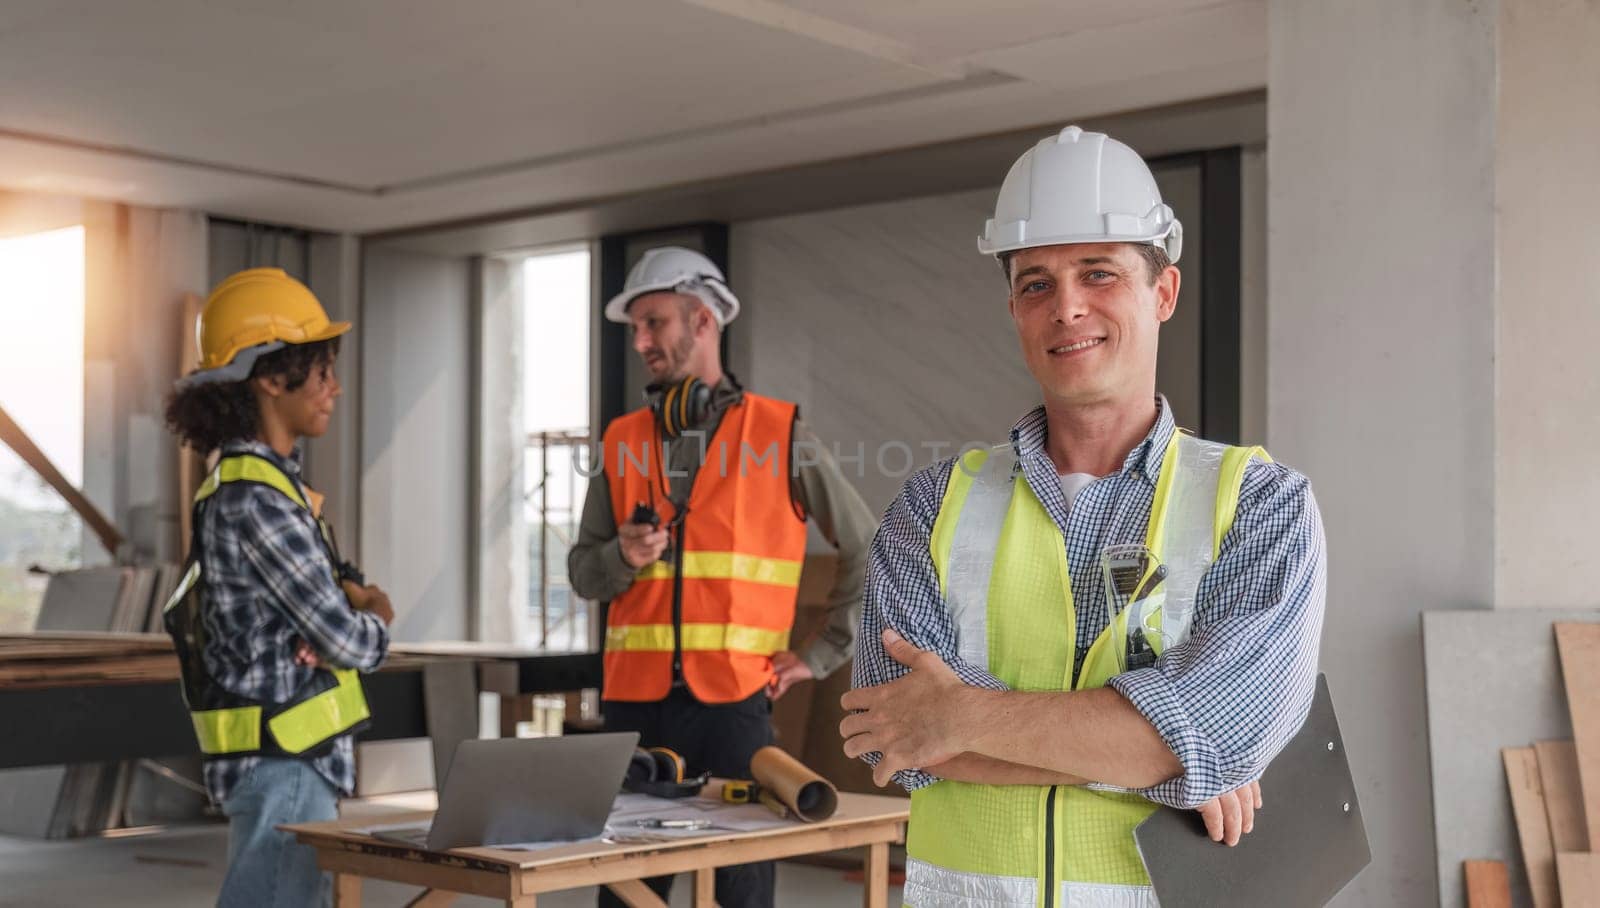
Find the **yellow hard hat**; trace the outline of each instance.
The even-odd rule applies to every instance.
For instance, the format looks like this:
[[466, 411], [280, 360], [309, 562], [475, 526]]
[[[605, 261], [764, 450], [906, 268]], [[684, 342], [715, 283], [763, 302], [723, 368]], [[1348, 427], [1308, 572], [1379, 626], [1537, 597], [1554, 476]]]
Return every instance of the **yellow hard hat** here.
[[[315, 295], [304, 285], [279, 268], [255, 268], [239, 272], [227, 278], [213, 289], [204, 306], [197, 325], [197, 337], [201, 371], [221, 370], [235, 362], [242, 352], [267, 345], [276, 350], [286, 344], [302, 344], [327, 340], [345, 333], [351, 329], [350, 322], [331, 322]], [[257, 355], [269, 350], [256, 350]]]

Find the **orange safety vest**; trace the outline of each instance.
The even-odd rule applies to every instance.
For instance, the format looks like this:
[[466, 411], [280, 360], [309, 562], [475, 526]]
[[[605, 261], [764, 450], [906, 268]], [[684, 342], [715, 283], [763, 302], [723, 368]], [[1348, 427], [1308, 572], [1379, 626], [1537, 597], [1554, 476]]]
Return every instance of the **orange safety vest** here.
[[[673, 528], [668, 561], [657, 561], [637, 571], [633, 585], [610, 603], [605, 643], [603, 699], [647, 703], [665, 698], [679, 674], [697, 699], [708, 704], [744, 700], [762, 688], [772, 675], [772, 654], [787, 649], [806, 544], [805, 520], [793, 503], [790, 485], [794, 404], [746, 393], [741, 401], [726, 410], [693, 481], [684, 519]], [[613, 420], [604, 433], [602, 455], [617, 526], [627, 523], [638, 503], [653, 503], [665, 527], [672, 527], [677, 510], [667, 496], [662, 443], [653, 413], [646, 407]]]

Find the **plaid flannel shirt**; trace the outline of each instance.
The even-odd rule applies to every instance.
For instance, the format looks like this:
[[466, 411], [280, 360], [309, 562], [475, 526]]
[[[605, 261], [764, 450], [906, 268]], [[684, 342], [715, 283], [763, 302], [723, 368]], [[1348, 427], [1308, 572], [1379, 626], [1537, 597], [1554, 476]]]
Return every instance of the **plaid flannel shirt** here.
[[[197, 528], [206, 597], [202, 614], [208, 639], [204, 657], [207, 670], [218, 684], [236, 694], [271, 703], [284, 703], [311, 680], [315, 669], [295, 663], [296, 640], [309, 642], [326, 667], [375, 670], [385, 658], [389, 641], [388, 627], [375, 615], [354, 610], [334, 578], [332, 563], [313, 516], [280, 492], [255, 482], [224, 483], [202, 508]], [[331, 752], [312, 761], [314, 768], [336, 788], [347, 795], [354, 791], [355, 771], [352, 735], [338, 737]], [[206, 761], [204, 776], [210, 796], [220, 805], [261, 758], [247, 756]], [[252, 454], [271, 461], [299, 485], [299, 450], [286, 459], [259, 441], [239, 441], [224, 446], [223, 455]]]

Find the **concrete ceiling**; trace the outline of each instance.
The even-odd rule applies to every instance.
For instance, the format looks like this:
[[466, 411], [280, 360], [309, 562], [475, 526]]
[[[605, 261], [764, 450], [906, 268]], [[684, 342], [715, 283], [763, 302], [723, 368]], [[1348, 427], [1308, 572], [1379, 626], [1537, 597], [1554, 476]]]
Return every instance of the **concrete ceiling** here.
[[330, 230], [379, 231], [529, 209], [547, 210], [732, 175], [757, 173], [1000, 132], [1009, 129], [1259, 89], [1266, 76], [1266, 0], [879, 0], [475, 0], [450, 5], [427, 0], [144, 0], [0, 0], [0, 188], [122, 200]]

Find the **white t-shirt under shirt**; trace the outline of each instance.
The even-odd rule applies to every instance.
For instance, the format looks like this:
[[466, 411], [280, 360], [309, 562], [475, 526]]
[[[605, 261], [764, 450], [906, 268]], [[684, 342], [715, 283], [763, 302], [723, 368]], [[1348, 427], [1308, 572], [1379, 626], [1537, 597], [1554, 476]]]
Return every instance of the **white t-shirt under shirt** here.
[[1058, 474], [1058, 480], [1067, 502], [1069, 515], [1076, 495], [1084, 488], [1099, 478], [1087, 473], [1069, 473], [1067, 474]]

